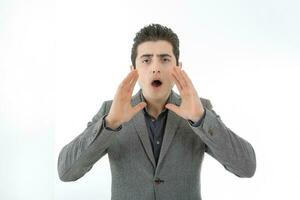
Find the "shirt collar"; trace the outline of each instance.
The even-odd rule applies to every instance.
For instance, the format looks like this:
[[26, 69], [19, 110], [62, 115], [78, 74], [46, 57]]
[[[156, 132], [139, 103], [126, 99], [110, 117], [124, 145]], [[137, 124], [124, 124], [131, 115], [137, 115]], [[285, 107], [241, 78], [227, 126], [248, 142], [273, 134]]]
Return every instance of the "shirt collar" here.
[[[145, 97], [143, 95], [142, 90], [140, 93], [140, 97], [141, 101], [142, 101], [146, 102]], [[171, 93], [173, 92], [171, 92], [165, 104], [170, 103], [172, 103], [170, 101]], [[162, 113], [167, 111], [167, 108], [163, 107], [165, 108], [160, 112]], [[147, 107], [146, 106], [143, 110], [147, 112], [149, 114]]]

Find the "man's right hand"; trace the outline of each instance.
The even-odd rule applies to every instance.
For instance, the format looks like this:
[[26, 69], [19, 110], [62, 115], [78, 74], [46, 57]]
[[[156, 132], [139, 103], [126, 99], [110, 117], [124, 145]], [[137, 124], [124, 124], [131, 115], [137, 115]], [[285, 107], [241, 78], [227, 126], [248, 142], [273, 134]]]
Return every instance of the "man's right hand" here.
[[133, 107], [132, 107], [131, 103], [131, 99], [134, 88], [135, 85], [138, 78], [138, 73], [136, 69], [131, 71], [121, 83], [118, 88], [113, 100], [109, 113], [105, 118], [106, 126], [110, 128], [115, 129], [125, 122], [129, 121], [130, 119], [147, 105], [145, 102], [142, 102]]

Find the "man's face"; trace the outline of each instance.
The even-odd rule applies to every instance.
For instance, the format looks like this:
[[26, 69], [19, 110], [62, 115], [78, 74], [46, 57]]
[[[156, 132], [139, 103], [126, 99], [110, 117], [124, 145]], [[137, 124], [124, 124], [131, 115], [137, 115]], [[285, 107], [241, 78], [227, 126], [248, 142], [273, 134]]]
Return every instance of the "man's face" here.
[[[138, 82], [143, 91], [143, 95], [148, 99], [156, 101], [164, 101], [169, 96], [170, 92], [174, 85], [174, 81], [171, 72], [172, 68], [176, 65], [176, 59], [174, 53], [173, 55], [172, 46], [169, 42], [162, 40], [156, 41], [148, 41], [140, 44], [137, 48], [137, 56], [135, 61], [137, 70], [139, 75]], [[154, 81], [158, 79], [160, 81]]]

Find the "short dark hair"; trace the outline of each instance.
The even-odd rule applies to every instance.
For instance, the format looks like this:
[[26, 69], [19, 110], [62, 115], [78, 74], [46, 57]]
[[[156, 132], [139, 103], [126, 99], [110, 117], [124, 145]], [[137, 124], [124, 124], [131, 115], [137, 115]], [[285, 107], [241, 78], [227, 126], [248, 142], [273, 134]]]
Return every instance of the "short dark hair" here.
[[135, 62], [137, 55], [137, 49], [138, 45], [144, 42], [151, 41], [164, 40], [168, 42], [172, 45], [174, 54], [176, 59], [176, 65], [178, 65], [179, 55], [180, 54], [179, 47], [179, 40], [177, 35], [169, 28], [165, 26], [163, 26], [159, 24], [151, 24], [149, 25], [144, 27], [138, 32], [136, 34], [132, 48], [131, 53], [131, 61], [134, 68], [136, 67], [136, 63]]

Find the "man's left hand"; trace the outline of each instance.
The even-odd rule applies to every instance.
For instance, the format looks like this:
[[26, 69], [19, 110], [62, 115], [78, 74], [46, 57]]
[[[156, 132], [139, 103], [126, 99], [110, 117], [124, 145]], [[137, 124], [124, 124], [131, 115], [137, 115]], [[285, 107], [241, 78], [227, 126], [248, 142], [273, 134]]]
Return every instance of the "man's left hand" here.
[[179, 106], [172, 104], [169, 103], [165, 105], [166, 108], [173, 111], [174, 112], [185, 119], [188, 119], [194, 122], [196, 122], [202, 117], [204, 113], [204, 109], [202, 104], [194, 87], [191, 80], [188, 76], [185, 71], [180, 69], [179, 67], [175, 66], [173, 68], [171, 73], [174, 79], [177, 88], [178, 88], [181, 98], [181, 105]]

